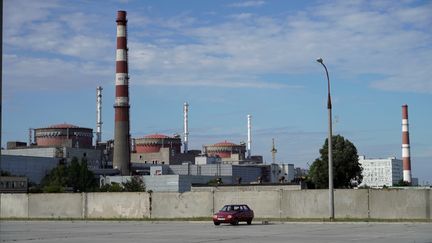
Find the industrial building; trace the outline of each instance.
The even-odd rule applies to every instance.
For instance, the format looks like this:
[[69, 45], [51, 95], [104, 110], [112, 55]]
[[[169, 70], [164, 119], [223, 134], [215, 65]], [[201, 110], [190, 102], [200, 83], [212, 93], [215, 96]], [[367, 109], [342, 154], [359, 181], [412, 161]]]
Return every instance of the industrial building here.
[[0, 176], [0, 193], [27, 193], [28, 189], [28, 181], [27, 177], [7, 176]]
[[246, 160], [245, 159], [246, 145], [244, 144], [239, 144], [241, 145], [236, 144], [226, 141], [222, 142], [220, 142], [215, 144], [209, 145], [204, 145], [203, 148], [203, 154], [204, 154], [210, 157], [217, 157], [221, 158], [222, 162], [222, 163], [226, 163], [239, 164]]
[[402, 160], [391, 157], [384, 159], [368, 159], [364, 156], [359, 156], [359, 163], [363, 169], [362, 173], [363, 179], [362, 183], [358, 186], [380, 187], [387, 186], [393, 186], [403, 179], [403, 173]]
[[[178, 192], [190, 191], [193, 184], [199, 184], [206, 185], [210, 180], [220, 179], [223, 184], [249, 184], [290, 183], [294, 178], [294, 166], [291, 164], [284, 165], [272, 164], [266, 165], [262, 164], [258, 165], [250, 164], [237, 165], [229, 164], [209, 164], [195, 165], [187, 163], [179, 165], [172, 165], [162, 164], [158, 165], [152, 164], [132, 163], [132, 170], [141, 173], [140, 178], [142, 178], [147, 190], [151, 190], [157, 192], [163, 191]], [[130, 180], [130, 176], [101, 176], [101, 185], [114, 183], [121, 183]]]
[[35, 183], [39, 184], [43, 178], [48, 173], [61, 162], [69, 162], [75, 157], [80, 160], [85, 159], [90, 169], [94, 169], [102, 167], [103, 155], [103, 151], [92, 146], [93, 129], [81, 127], [66, 123], [64, 124], [58, 124], [46, 127], [33, 129], [34, 133], [34, 142], [30, 139], [29, 143], [21, 142], [7, 142], [7, 149], [1, 151], [2, 157], [1, 170], [6, 171], [14, 175], [27, 177], [29, 182]]
[[142, 137], [134, 139], [134, 150], [131, 154], [131, 163], [154, 164], [167, 164], [171, 165], [174, 164], [191, 163], [195, 163], [195, 157], [202, 152], [201, 151], [191, 150], [186, 153], [181, 153], [181, 149], [182, 143], [180, 136], [175, 136], [171, 137], [161, 134], [153, 134]]
[[38, 128], [34, 129], [35, 144], [39, 147], [63, 147], [88, 148], [92, 148], [93, 129], [89, 128], [85, 128], [65, 123], [66, 124], [60, 124], [54, 125], [44, 128]]

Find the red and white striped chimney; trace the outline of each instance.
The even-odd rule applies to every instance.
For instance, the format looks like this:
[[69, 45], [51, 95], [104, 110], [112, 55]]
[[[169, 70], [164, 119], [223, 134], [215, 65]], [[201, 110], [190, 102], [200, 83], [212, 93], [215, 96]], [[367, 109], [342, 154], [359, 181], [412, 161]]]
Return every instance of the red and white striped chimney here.
[[403, 170], [403, 181], [410, 183], [411, 183], [411, 170], [410, 149], [409, 134], [408, 113], [408, 107], [405, 103], [402, 107], [402, 148]]
[[116, 20], [117, 24], [117, 37], [116, 60], [116, 78], [115, 83], [116, 87], [115, 96], [115, 102], [114, 106], [115, 112], [114, 150], [113, 155], [113, 168], [118, 169], [121, 173], [121, 175], [130, 175], [130, 132], [129, 109], [130, 108], [129, 101], [129, 95], [128, 80], [129, 82], [128, 69], [127, 26], [126, 11], [118, 11]]

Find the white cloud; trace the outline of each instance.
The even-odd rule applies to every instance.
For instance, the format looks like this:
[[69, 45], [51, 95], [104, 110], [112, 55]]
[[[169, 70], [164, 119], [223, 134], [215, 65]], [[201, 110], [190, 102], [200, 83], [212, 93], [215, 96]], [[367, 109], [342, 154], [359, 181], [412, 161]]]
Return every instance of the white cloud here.
[[[145, 17], [133, 13], [129, 16], [130, 22], [129, 56], [131, 76], [142, 77], [137, 83], [149, 85], [194, 85], [228, 87], [251, 87], [256, 88], [269, 87], [286, 88], [299, 87], [295, 80], [288, 80], [283, 86], [264, 77], [268, 74], [305, 74], [317, 71], [315, 60], [317, 56], [324, 58], [332, 73], [351, 78], [365, 74], [371, 74], [382, 78], [372, 81], [371, 87], [384, 90], [432, 93], [431, 81], [432, 71], [428, 67], [432, 66], [432, 33], [428, 28], [432, 23], [432, 4], [428, 3], [418, 6], [402, 3], [350, 1], [326, 2], [285, 18], [246, 13], [225, 16], [225, 21], [214, 23], [200, 19], [187, 12], [166, 19]], [[36, 10], [32, 13], [23, 1], [8, 7], [16, 10], [6, 16], [6, 45], [23, 50], [29, 50], [71, 57], [86, 63], [94, 63], [98, 65], [113, 65], [115, 39], [96, 28], [90, 26], [100, 26], [97, 15], [85, 15], [81, 12], [67, 12], [57, 17], [53, 15], [53, 10], [62, 6], [56, 2], [45, 4], [28, 4]], [[267, 2], [261, 1], [245, 1], [231, 4], [235, 7], [260, 6]], [[21, 15], [17, 8], [21, 8], [28, 16]], [[67, 65], [70, 61], [62, 60]]]
[[250, 1], [238, 2], [227, 5], [230, 7], [242, 8], [247, 7], [258, 7], [263, 5], [267, 2], [260, 0], [252, 0], [254, 1]]
[[102, 81], [108, 82], [114, 79], [113, 69], [113, 65], [108, 68], [89, 62], [74, 62], [53, 58], [32, 58], [13, 55], [4, 55], [4, 85], [7, 90], [31, 89], [32, 90], [50, 90], [71, 89], [78, 90], [84, 87], [96, 87]]

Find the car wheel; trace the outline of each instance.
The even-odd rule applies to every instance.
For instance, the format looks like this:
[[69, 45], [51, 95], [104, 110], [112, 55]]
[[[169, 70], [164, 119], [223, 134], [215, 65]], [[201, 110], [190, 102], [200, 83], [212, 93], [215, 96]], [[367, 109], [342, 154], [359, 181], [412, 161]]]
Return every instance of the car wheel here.
[[247, 223], [249, 225], [251, 225], [252, 221], [253, 220], [248, 220]]
[[220, 225], [220, 222], [214, 222], [214, 225]]
[[238, 225], [239, 222], [238, 219], [234, 219], [231, 223], [233, 225]]

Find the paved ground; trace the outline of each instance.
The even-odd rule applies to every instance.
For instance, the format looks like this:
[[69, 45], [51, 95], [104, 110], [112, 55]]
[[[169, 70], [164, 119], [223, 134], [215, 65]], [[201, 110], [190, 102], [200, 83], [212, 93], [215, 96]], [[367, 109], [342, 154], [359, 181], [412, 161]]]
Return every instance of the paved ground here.
[[432, 224], [424, 223], [277, 223], [265, 225], [255, 222], [251, 225], [241, 224], [237, 226], [225, 225], [215, 226], [210, 222], [155, 222], [133, 221], [11, 221], [0, 221], [0, 242], [30, 242], [35, 243], [40, 242], [55, 243], [84, 242], [91, 243], [148, 242], [152, 243], [167, 242], [191, 242], [195, 243], [208, 242], [245, 242], [249, 243], [294, 242], [381, 242], [401, 243], [412, 242], [432, 243]]

